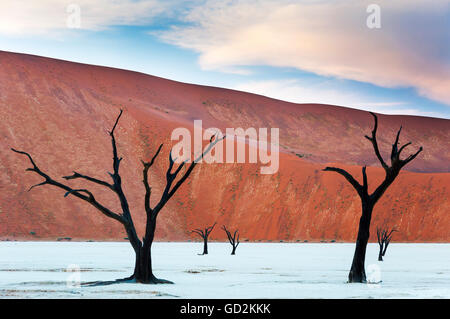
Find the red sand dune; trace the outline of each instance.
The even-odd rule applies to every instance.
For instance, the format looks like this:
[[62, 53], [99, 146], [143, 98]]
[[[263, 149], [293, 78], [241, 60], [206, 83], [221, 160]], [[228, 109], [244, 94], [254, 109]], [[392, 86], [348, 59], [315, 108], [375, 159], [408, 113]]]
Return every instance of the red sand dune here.
[[[360, 165], [368, 164], [369, 183], [372, 187], [384, 177], [370, 144], [364, 137], [372, 129], [372, 119], [367, 112], [337, 106], [289, 103], [260, 96], [231, 90], [180, 83], [139, 73], [0, 51], [0, 137], [0, 239], [55, 239], [59, 237], [70, 237], [76, 239], [111, 240], [124, 238], [125, 234], [120, 225], [76, 198], [64, 197], [63, 191], [47, 186], [27, 191], [30, 186], [40, 181], [39, 177], [23, 170], [29, 165], [26, 159], [10, 151], [11, 146], [31, 153], [40, 167], [55, 178], [70, 174], [74, 170], [108, 180], [107, 170], [111, 170], [111, 144], [107, 133], [121, 108], [126, 111], [117, 130], [118, 149], [124, 159], [121, 166], [124, 186], [138, 229], [142, 233], [144, 218], [141, 158], [149, 159], [161, 141], [165, 143], [164, 151], [152, 168], [153, 202], [157, 201], [164, 186], [171, 130], [179, 126], [191, 127], [193, 119], [203, 119], [203, 127], [280, 127], [280, 172], [272, 175], [260, 175], [260, 164], [230, 164], [198, 165], [188, 180], [161, 213], [157, 233], [157, 240], [184, 240], [195, 237], [189, 230], [217, 222], [240, 230], [243, 238], [251, 240], [323, 240], [354, 241], [360, 214], [360, 202], [355, 192], [340, 175], [320, 171], [328, 162], [346, 168], [360, 178]], [[394, 241], [450, 242], [449, 190], [450, 186], [450, 120], [409, 116], [379, 115], [379, 137], [380, 146], [386, 159], [398, 127], [403, 124], [401, 142], [413, 141], [412, 151], [422, 144], [424, 151], [400, 175], [375, 208], [372, 225], [372, 239], [377, 225], [386, 224], [398, 228]], [[110, 191], [88, 185], [100, 201], [116, 211], [119, 207], [118, 201]], [[211, 235], [212, 239], [226, 239], [226, 234], [217, 228]], [[70, 181], [71, 185], [84, 185], [76, 181]]]

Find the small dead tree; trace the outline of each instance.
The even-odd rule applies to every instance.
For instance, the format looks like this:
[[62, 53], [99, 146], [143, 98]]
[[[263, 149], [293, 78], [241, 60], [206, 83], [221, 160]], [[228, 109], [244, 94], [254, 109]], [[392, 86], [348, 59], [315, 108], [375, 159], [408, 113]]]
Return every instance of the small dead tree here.
[[364, 265], [367, 245], [370, 235], [369, 231], [373, 208], [384, 193], [393, 182], [400, 172], [403, 167], [414, 159], [424, 149], [420, 147], [417, 152], [409, 156], [405, 160], [400, 159], [401, 152], [412, 143], [410, 141], [399, 148], [399, 139], [402, 127], [398, 130], [395, 141], [392, 145], [391, 157], [391, 165], [389, 166], [384, 160], [380, 153], [376, 137], [378, 122], [377, 116], [373, 112], [369, 113], [374, 117], [374, 126], [371, 137], [365, 136], [372, 144], [375, 153], [378, 159], [385, 171], [385, 178], [371, 195], [368, 191], [368, 184], [366, 170], [366, 166], [362, 167], [363, 184], [362, 185], [349, 173], [343, 169], [334, 167], [327, 167], [322, 171], [331, 171], [336, 172], [344, 176], [357, 192], [361, 200], [362, 206], [362, 214], [360, 219], [355, 251], [351, 268], [349, 275], [349, 283], [356, 282], [362, 283], [366, 281], [366, 277]]
[[232, 250], [231, 255], [235, 255], [236, 248], [238, 247], [239, 243], [240, 243], [239, 238], [238, 230], [235, 230], [234, 234], [232, 236], [230, 231], [226, 229], [225, 225], [224, 224], [222, 228], [226, 233], [229, 241], [232, 246]]
[[390, 230], [387, 228], [380, 229], [382, 228], [377, 227], [377, 238], [379, 246], [379, 250], [378, 261], [383, 261], [383, 256], [385, 256], [386, 251], [389, 244], [392, 238], [392, 234], [397, 230], [394, 229]]
[[204, 228], [205, 229], [195, 229], [191, 231], [197, 234], [201, 237], [203, 238], [204, 244], [203, 253], [200, 255], [204, 255], [208, 254], [208, 238], [210, 234], [214, 228], [216, 224], [215, 222], [212, 226]]
[[[153, 274], [151, 259], [151, 249], [156, 228], [156, 221], [159, 214], [169, 200], [186, 180], [189, 176], [201, 158], [211, 150], [214, 145], [223, 139], [223, 137], [219, 138], [211, 137], [209, 143], [202, 154], [195, 158], [193, 162], [181, 174], [181, 172], [187, 161], [183, 162], [174, 170], [174, 160], [170, 151], [169, 156], [169, 163], [166, 175], [166, 184], [160, 199], [152, 209], [150, 204], [151, 188], [148, 181], [148, 171], [161, 151], [163, 144], [160, 145], [155, 154], [149, 162], [142, 161], [143, 167], [143, 182], [145, 190], [144, 200], [146, 215], [146, 223], [145, 234], [141, 241], [138, 237], [128, 203], [127, 199], [122, 188], [122, 180], [118, 170], [123, 157], [118, 156], [115, 137], [114, 133], [123, 111], [121, 110], [109, 134], [111, 138], [113, 155], [113, 172], [108, 172], [112, 180], [111, 183], [73, 171], [72, 175], [62, 177], [67, 180], [80, 179], [105, 187], [116, 194], [120, 202], [121, 214], [116, 212], [97, 201], [92, 192], [85, 188], [81, 189], [74, 189], [53, 179], [39, 168], [29, 153], [17, 150], [12, 148], [11, 150], [17, 153], [27, 156], [33, 167], [26, 169], [37, 174], [44, 178], [44, 182], [31, 186], [29, 190], [42, 185], [52, 185], [65, 191], [64, 197], [71, 195], [85, 201], [97, 209], [104, 215], [115, 220], [123, 225], [136, 256], [135, 261], [134, 273], [130, 277], [110, 282], [131, 281], [148, 284], [173, 283], [169, 281], [156, 278]], [[176, 181], [179, 173], [181, 177]], [[103, 284], [99, 282], [96, 284]]]

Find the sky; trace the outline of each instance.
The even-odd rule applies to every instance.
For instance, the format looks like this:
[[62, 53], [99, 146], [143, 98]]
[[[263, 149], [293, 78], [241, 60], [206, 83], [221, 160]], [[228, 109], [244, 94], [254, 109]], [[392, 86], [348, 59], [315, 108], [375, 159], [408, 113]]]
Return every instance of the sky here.
[[73, 61], [132, 70], [184, 82], [241, 90], [297, 103], [322, 103], [339, 105], [389, 114], [405, 114], [438, 117], [450, 119], [450, 2], [446, 0], [260, 0], [193, 0], [0, 0], [0, 50], [33, 54]]

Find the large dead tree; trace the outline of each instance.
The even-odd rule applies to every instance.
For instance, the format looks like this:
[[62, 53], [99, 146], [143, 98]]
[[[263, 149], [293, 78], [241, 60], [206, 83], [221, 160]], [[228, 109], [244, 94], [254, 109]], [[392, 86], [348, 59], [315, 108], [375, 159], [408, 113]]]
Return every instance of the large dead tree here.
[[365, 261], [366, 249], [370, 234], [369, 232], [372, 213], [374, 206], [399, 174], [401, 169], [415, 158], [424, 149], [420, 147], [417, 152], [409, 156], [405, 159], [400, 159], [401, 152], [412, 143], [410, 141], [399, 148], [399, 139], [402, 127], [398, 130], [395, 141], [392, 145], [391, 158], [391, 165], [389, 166], [384, 160], [380, 153], [376, 137], [378, 122], [377, 116], [373, 113], [369, 113], [374, 117], [374, 126], [371, 136], [364, 136], [372, 143], [375, 154], [385, 171], [385, 178], [371, 195], [368, 191], [368, 184], [366, 170], [366, 166], [362, 167], [363, 184], [361, 184], [349, 173], [343, 169], [334, 167], [327, 167], [322, 170], [336, 172], [344, 176], [357, 192], [361, 200], [362, 206], [362, 214], [360, 219], [355, 251], [351, 268], [349, 275], [349, 282], [366, 282], [366, 277], [364, 265]]
[[[143, 182], [145, 189], [144, 201], [146, 214], [146, 223], [145, 234], [141, 241], [138, 237], [126, 197], [122, 188], [122, 181], [119, 172], [119, 167], [123, 157], [119, 158], [114, 133], [123, 111], [121, 110], [116, 120], [112, 129], [109, 133], [112, 142], [113, 160], [113, 171], [108, 173], [112, 179], [111, 183], [76, 172], [71, 175], [62, 177], [67, 180], [81, 179], [107, 188], [116, 194], [120, 202], [121, 213], [116, 212], [97, 201], [92, 192], [85, 188], [81, 189], [75, 189], [55, 180], [45, 173], [38, 167], [30, 154], [25, 152], [12, 149], [16, 153], [26, 155], [31, 163], [32, 167], [25, 170], [36, 173], [45, 179], [44, 181], [29, 188], [29, 190], [39, 186], [50, 185], [57, 187], [65, 191], [65, 197], [72, 195], [89, 203], [106, 216], [115, 220], [123, 225], [136, 256], [134, 272], [130, 277], [115, 281], [134, 281], [140, 283], [148, 283], [152, 284], [167, 283], [171, 283], [170, 281], [159, 279], [155, 277], [152, 270], [151, 253], [151, 247], [153, 242], [156, 226], [156, 221], [159, 214], [165, 205], [189, 176], [201, 158], [212, 149], [213, 146], [224, 138], [211, 138], [207, 146], [202, 154], [198, 155], [182, 173], [181, 172], [187, 161], [182, 162], [174, 169], [174, 160], [170, 151], [169, 154], [169, 165], [166, 174], [166, 184], [160, 199], [152, 209], [150, 201], [151, 193], [151, 188], [148, 181], [148, 173], [155, 160], [160, 153], [163, 143], [159, 146], [156, 152], [149, 162], [142, 161], [143, 167]], [[176, 181], [179, 174], [180, 178]]]
[[215, 222], [212, 226], [204, 228], [205, 229], [196, 229], [192, 230], [192, 232], [197, 234], [201, 237], [202, 237], [204, 243], [203, 252], [201, 255], [205, 255], [208, 254], [208, 238], [210, 234], [214, 228], [216, 224]]
[[229, 241], [232, 246], [232, 250], [231, 255], [235, 255], [236, 249], [238, 246], [240, 242], [239, 239], [239, 235], [238, 230], [235, 230], [235, 231], [232, 236], [231, 233], [223, 224], [222, 230], [223, 229], [226, 233]]
[[383, 256], [385, 256], [386, 251], [389, 244], [392, 238], [392, 234], [397, 230], [394, 229], [390, 230], [387, 228], [382, 228], [377, 227], [377, 238], [379, 246], [379, 250], [378, 261], [383, 261]]

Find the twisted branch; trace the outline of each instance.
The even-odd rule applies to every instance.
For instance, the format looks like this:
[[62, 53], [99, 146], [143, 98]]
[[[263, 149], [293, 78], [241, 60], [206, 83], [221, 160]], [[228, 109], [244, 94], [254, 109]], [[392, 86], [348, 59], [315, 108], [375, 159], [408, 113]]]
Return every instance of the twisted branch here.
[[[33, 167], [25, 170], [27, 171], [31, 171], [36, 173], [45, 179], [44, 181], [38, 184], [32, 186], [29, 190], [39, 186], [46, 185], [51, 185], [57, 187], [66, 191], [64, 197], [66, 197], [70, 194], [83, 200], [87, 202], [99, 210], [103, 214], [108, 217], [112, 218], [118, 221], [122, 224], [126, 223], [125, 219], [120, 215], [112, 211], [98, 202], [95, 198], [91, 192], [85, 189], [74, 189], [53, 179], [39, 168], [34, 161], [32, 157], [29, 153], [11, 148], [12, 151], [19, 154], [26, 155], [30, 161]], [[83, 194], [81, 194], [86, 192], [87, 196]]]

